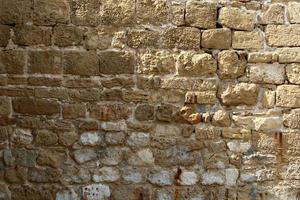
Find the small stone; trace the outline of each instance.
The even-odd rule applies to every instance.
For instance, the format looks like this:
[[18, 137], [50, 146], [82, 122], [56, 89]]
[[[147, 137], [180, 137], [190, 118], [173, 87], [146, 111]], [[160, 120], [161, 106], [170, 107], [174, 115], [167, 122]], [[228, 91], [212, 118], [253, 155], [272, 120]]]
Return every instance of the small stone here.
[[264, 40], [263, 36], [260, 32], [254, 31], [249, 32], [243, 31], [236, 31], [233, 33], [233, 37], [232, 46], [234, 49], [262, 49], [263, 47], [263, 40]]
[[187, 50], [199, 50], [200, 48], [201, 35], [201, 31], [196, 28], [190, 27], [170, 27], [172, 28], [167, 28], [163, 33], [163, 38], [162, 43], [164, 48], [168, 48], [172, 49], [175, 48]]
[[293, 2], [288, 2], [288, 8], [287, 6], [288, 14], [288, 18], [291, 23], [300, 23], [300, 15], [299, 11], [300, 7], [300, 3], [295, 1], [291, 1]]
[[276, 96], [276, 105], [283, 107], [295, 108], [300, 107], [300, 86], [296, 85], [282, 85], [277, 87]]
[[256, 22], [256, 19], [255, 12], [241, 10], [241, 9], [233, 7], [222, 7], [220, 11], [219, 12], [219, 18], [218, 20], [222, 25], [233, 29], [250, 31], [253, 30]]
[[256, 83], [263, 83], [276, 84], [280, 84], [284, 83], [285, 77], [285, 71], [284, 66], [275, 64], [261, 64], [259, 65], [254, 65], [250, 66], [249, 74], [250, 76], [250, 81]]
[[138, 166], [142, 166], [153, 165], [155, 160], [155, 159], [151, 150], [149, 149], [141, 149], [143, 150], [139, 150], [136, 154], [134, 154], [129, 158], [128, 162], [132, 165]]
[[124, 149], [123, 148], [115, 147], [108, 147], [104, 150], [102, 151], [99, 157], [101, 158], [100, 160], [102, 164], [107, 165], [117, 165], [122, 161], [123, 157], [123, 153]]
[[10, 115], [10, 114], [12, 111], [11, 100], [8, 98], [4, 97], [0, 97], [0, 116], [6, 116]]
[[109, 132], [105, 134], [105, 142], [110, 145], [120, 145], [124, 143], [125, 139], [126, 136], [124, 132]]
[[170, 172], [166, 170], [155, 170], [153, 173], [152, 171], [148, 178], [149, 181], [153, 184], [160, 186], [165, 186], [172, 185], [173, 181], [173, 177], [171, 173], [172, 172]]
[[218, 172], [205, 172], [202, 176], [202, 184], [205, 185], [210, 185], [214, 184], [223, 185], [224, 183], [224, 177]]
[[141, 104], [143, 105], [138, 105], [135, 110], [134, 115], [135, 113], [135, 118], [140, 121], [142, 121], [153, 120], [154, 118], [154, 106], [146, 104]]
[[295, 64], [290, 64], [286, 66], [286, 74], [289, 82], [293, 84], [300, 84], [300, 64], [294, 63]]
[[244, 142], [236, 140], [232, 140], [234, 141], [227, 142], [227, 147], [228, 145], [229, 150], [235, 153], [246, 153], [249, 149], [250, 151], [251, 146], [250, 142]]
[[109, 103], [107, 104], [101, 104], [91, 105], [90, 112], [91, 117], [94, 118], [98, 119], [102, 121], [119, 120], [123, 119], [127, 119], [129, 114], [129, 109], [127, 105], [119, 103], [115, 103], [113, 104]]
[[277, 92], [270, 90], [267, 89], [263, 91], [261, 103], [263, 107], [270, 108], [272, 108], [275, 104], [275, 93]]
[[181, 174], [180, 175], [180, 179], [179, 181], [180, 185], [185, 185], [189, 186], [191, 185], [195, 185], [199, 180], [198, 174], [197, 174], [193, 171], [189, 171], [183, 170]]
[[244, 75], [246, 66], [246, 55], [243, 53], [237, 51], [231, 50], [221, 51], [218, 55], [218, 64], [219, 62], [218, 69], [218, 75], [219, 75], [221, 79], [230, 79], [237, 78], [243, 75]]
[[20, 145], [27, 145], [31, 144], [32, 140], [33, 142], [33, 137], [30, 130], [24, 129], [16, 129], [12, 137], [12, 140], [15, 144]]
[[202, 35], [201, 46], [205, 48], [220, 49], [229, 49], [231, 46], [231, 30], [226, 28], [222, 28], [224, 29], [214, 29], [204, 30], [202, 33]]
[[229, 113], [223, 110], [218, 110], [218, 111], [214, 113], [212, 120], [212, 124], [215, 126], [219, 126], [226, 127], [230, 126], [231, 122]]
[[138, 184], [136, 183], [141, 183], [145, 181], [145, 179], [143, 171], [138, 169], [139, 168], [127, 167], [125, 168], [124, 168], [122, 177], [126, 182], [133, 183]]
[[108, 182], [112, 182], [117, 181], [120, 177], [120, 173], [118, 169], [114, 167], [101, 167], [93, 176], [93, 181], [98, 182], [106, 181]]
[[76, 193], [73, 189], [69, 190], [63, 190], [56, 193], [56, 199], [54, 200], [77, 200], [79, 199], [77, 194]]
[[70, 146], [74, 144], [79, 138], [79, 137], [78, 133], [71, 131], [69, 132], [65, 132], [59, 133], [59, 143], [65, 146]]
[[172, 120], [173, 110], [173, 106], [171, 105], [165, 104], [161, 104], [163, 105], [158, 106], [156, 112], [156, 116], [157, 120], [161, 121], [165, 121], [170, 122]]
[[261, 24], [283, 24], [285, 20], [285, 8], [283, 5], [277, 4], [269, 4], [271, 5], [263, 6], [262, 11], [261, 20]]
[[93, 184], [82, 187], [82, 193], [84, 198], [86, 198], [86, 200], [104, 200], [110, 197], [111, 196], [111, 192], [109, 186], [102, 184], [98, 183], [100, 184]]
[[278, 59], [278, 55], [272, 52], [250, 52], [248, 55], [248, 62], [251, 63], [265, 63], [276, 62]]
[[80, 139], [79, 140], [82, 145], [87, 146], [94, 146], [100, 143], [102, 139], [100, 138], [102, 137], [100, 137], [98, 132], [86, 132], [80, 135]]
[[234, 168], [228, 168], [230, 169], [226, 169], [225, 172], [226, 182], [225, 182], [227, 186], [234, 186], [236, 185], [239, 174], [239, 170]]
[[257, 85], [253, 84], [243, 83], [237, 83], [239, 84], [230, 85], [226, 86], [221, 90], [220, 97], [223, 104], [228, 105], [238, 105], [243, 104], [248, 105], [252, 105], [256, 104], [257, 100], [258, 93], [258, 89]]
[[38, 130], [36, 133], [35, 143], [42, 146], [49, 146], [54, 145], [58, 142], [58, 138], [57, 134], [51, 131], [47, 130]]
[[185, 3], [177, 2], [172, 1], [171, 4], [172, 18], [171, 20], [173, 24], [178, 26], [186, 24], [185, 23], [184, 19], [185, 7]]
[[294, 129], [300, 129], [300, 109], [294, 109], [288, 114], [284, 114], [283, 117], [283, 124], [287, 127]]
[[121, 122], [102, 122], [101, 124], [101, 128], [106, 131], [126, 131], [127, 129], [127, 124], [123, 121], [119, 121]]
[[182, 76], [194, 76], [209, 75], [213, 74], [216, 70], [217, 68], [217, 64], [216, 62], [210, 54], [205, 54], [207, 53], [201, 54], [196, 54], [192, 52], [182, 51], [177, 58], [176, 64], [178, 69], [178, 74]]
[[130, 135], [127, 141], [127, 144], [132, 147], [143, 147], [149, 145], [150, 141], [150, 137], [149, 133], [137, 132], [138, 133], [134, 133], [130, 134]]
[[185, 96], [185, 101], [186, 103], [201, 104], [215, 104], [216, 102], [216, 91], [205, 91], [203, 92], [187, 92]]
[[79, 149], [81, 150], [76, 150], [74, 153], [74, 159], [80, 164], [82, 164], [89, 161], [95, 160], [97, 157], [97, 155], [94, 149]]
[[105, 74], [133, 74], [134, 72], [134, 57], [132, 53], [126, 52], [109, 51], [105, 51], [100, 53], [100, 73]]
[[300, 46], [300, 42], [299, 41], [300, 37], [298, 34], [300, 30], [300, 26], [299, 24], [296, 24], [292, 25], [269, 25], [267, 26], [265, 31], [266, 35], [267, 44], [271, 46], [280, 47], [285, 46], [287, 47], [292, 46], [290, 47]]
[[185, 19], [187, 24], [194, 27], [207, 29], [216, 27], [217, 12], [217, 8], [216, 4], [207, 2], [204, 2], [192, 0], [188, 0], [186, 4], [186, 10]]

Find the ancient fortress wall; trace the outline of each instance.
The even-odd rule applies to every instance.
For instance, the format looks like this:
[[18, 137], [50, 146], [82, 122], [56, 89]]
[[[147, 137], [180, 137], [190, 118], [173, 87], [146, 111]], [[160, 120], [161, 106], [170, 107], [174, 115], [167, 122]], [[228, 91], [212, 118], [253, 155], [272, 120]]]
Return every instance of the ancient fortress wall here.
[[0, 0], [0, 200], [258, 200], [300, 200], [300, 1], [276, 0], [261, 1], [257, 0], [120, 0]]

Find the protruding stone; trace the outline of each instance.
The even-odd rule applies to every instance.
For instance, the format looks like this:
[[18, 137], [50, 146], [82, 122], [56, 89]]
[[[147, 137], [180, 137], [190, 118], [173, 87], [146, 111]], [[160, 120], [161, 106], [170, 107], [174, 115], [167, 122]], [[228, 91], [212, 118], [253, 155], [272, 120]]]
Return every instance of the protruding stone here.
[[246, 54], [241, 52], [230, 50], [226, 51], [223, 51], [218, 54], [218, 60], [219, 64], [218, 69], [218, 73], [221, 79], [230, 79], [237, 78], [243, 75], [244, 75], [246, 66]]
[[230, 126], [230, 124], [231, 122], [229, 113], [223, 110], [218, 110], [218, 111], [214, 113], [212, 120], [212, 124], [216, 126], [221, 126], [226, 127]]
[[222, 89], [220, 95], [220, 96], [222, 103], [229, 106], [230, 105], [239, 105], [243, 104], [248, 105], [255, 105], [257, 101], [258, 92], [258, 88], [257, 85], [253, 84], [243, 83], [238, 83], [240, 84], [229, 85]]
[[213, 74], [216, 70], [217, 68], [217, 64], [216, 62], [210, 54], [205, 54], [207, 53], [201, 54], [197, 54], [190, 52], [181, 52], [179, 56], [177, 58], [177, 62], [176, 62], [178, 70], [178, 74], [182, 76], [194, 76], [209, 75]]

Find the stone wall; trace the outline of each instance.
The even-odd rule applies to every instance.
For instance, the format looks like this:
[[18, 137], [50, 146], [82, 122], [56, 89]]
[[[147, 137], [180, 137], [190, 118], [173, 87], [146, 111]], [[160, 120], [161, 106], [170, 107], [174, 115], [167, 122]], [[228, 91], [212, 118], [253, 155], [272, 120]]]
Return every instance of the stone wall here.
[[300, 200], [300, 2], [284, 0], [214, 0], [208, 1], [186, 0], [0, 0], [0, 190], [0, 199], [5, 200], [231, 200]]

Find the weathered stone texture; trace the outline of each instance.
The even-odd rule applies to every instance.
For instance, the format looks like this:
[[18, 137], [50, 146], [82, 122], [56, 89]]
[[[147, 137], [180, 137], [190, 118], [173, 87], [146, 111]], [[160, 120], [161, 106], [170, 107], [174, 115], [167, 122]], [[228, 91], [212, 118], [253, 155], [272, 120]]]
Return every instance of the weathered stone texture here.
[[0, 199], [11, 200], [175, 200], [247, 200], [251, 199], [286, 200], [299, 200], [300, 176], [300, 36], [300, 5], [299, 1], [277, 0], [41, 0], [0, 0]]

